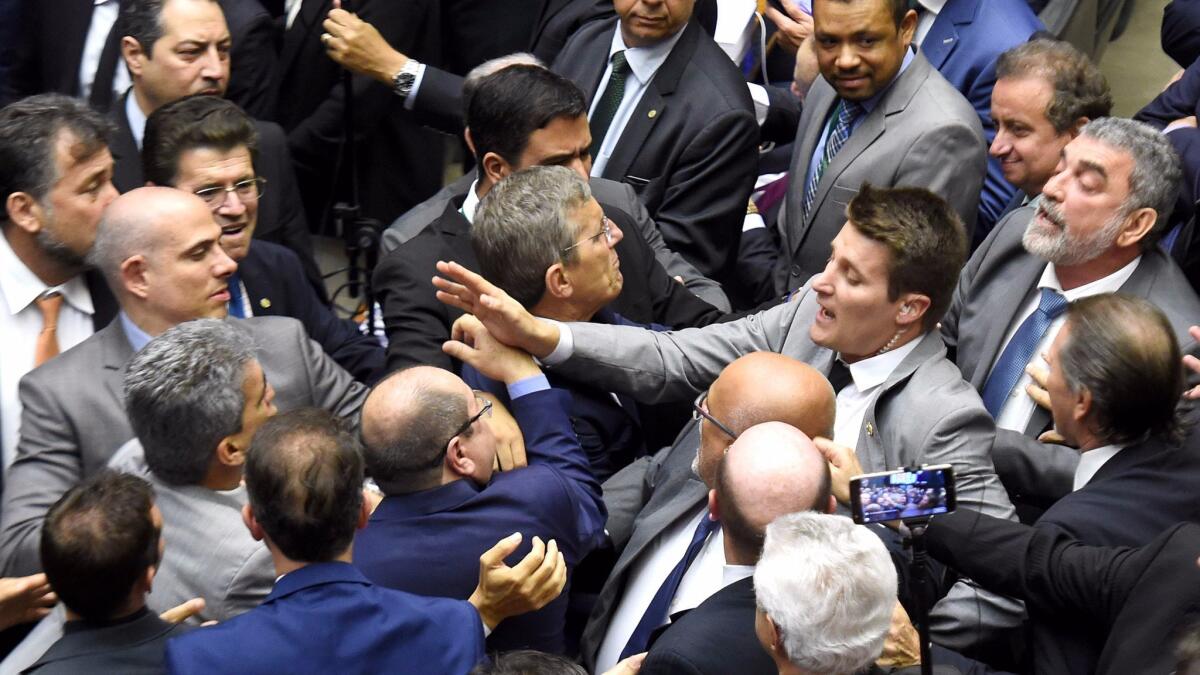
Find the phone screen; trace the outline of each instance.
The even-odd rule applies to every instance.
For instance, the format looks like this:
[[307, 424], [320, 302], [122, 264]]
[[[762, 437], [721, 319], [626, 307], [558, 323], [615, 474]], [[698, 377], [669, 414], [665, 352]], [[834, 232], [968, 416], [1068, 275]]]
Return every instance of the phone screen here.
[[953, 473], [949, 466], [924, 468], [916, 471], [895, 471], [856, 477], [851, 481], [851, 497], [854, 520], [860, 523], [871, 523], [923, 517], [949, 512], [955, 509], [955, 495]]

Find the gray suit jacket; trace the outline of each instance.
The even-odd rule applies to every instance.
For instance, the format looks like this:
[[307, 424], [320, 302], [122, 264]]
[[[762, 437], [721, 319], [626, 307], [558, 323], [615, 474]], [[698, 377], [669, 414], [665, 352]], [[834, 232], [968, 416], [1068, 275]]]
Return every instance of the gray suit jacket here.
[[916, 53], [909, 67], [897, 78], [835, 156], [818, 183], [815, 201], [807, 219], [801, 220], [807, 169], [830, 115], [838, 100], [835, 89], [819, 77], [806, 99], [795, 142], [790, 171], [791, 181], [780, 216], [781, 254], [775, 277], [777, 290], [784, 293], [802, 286], [812, 275], [821, 271], [829, 257], [831, 242], [845, 222], [845, 208], [865, 181], [880, 187], [919, 186], [939, 194], [951, 204], [967, 226], [968, 242], [976, 216], [981, 187], [986, 170], [986, 143], [978, 115], [964, 97], [935, 70], [921, 53]]
[[[617, 206], [631, 216], [643, 237], [654, 252], [655, 258], [670, 276], [684, 279], [684, 285], [694, 294], [724, 312], [730, 312], [730, 303], [719, 283], [706, 277], [682, 256], [668, 248], [658, 228], [630, 185], [594, 176], [588, 183], [597, 201]], [[466, 194], [477, 174], [472, 170], [409, 211], [392, 223], [382, 236], [382, 248], [384, 253], [392, 251], [411, 239], [442, 215], [448, 202], [457, 196]]]
[[[864, 470], [870, 472], [921, 464], [951, 463], [955, 470], [960, 505], [1002, 518], [1014, 518], [1014, 510], [990, 460], [995, 427], [978, 396], [948, 359], [939, 334], [927, 333], [881, 387], [865, 413], [856, 451]], [[574, 376], [587, 377], [596, 387], [629, 394], [645, 402], [688, 399], [708, 387], [726, 365], [742, 355], [755, 351], [774, 351], [808, 363], [826, 374], [832, 366], [834, 353], [813, 343], [808, 332], [818, 308], [815, 293], [806, 286], [796, 300], [732, 322], [663, 333], [632, 327], [570, 323], [575, 348], [571, 359], [556, 367]], [[933, 612], [933, 625], [940, 642], [956, 647], [979, 635], [979, 621], [989, 628], [1012, 624], [1015, 605], [993, 596], [987, 596], [960, 582]], [[977, 597], [989, 607], [979, 607]]]
[[[72, 486], [104, 467], [118, 448], [133, 437], [123, 406], [123, 375], [132, 351], [120, 320], [115, 320], [106, 328], [22, 378], [18, 392], [23, 409], [17, 456], [10, 468], [0, 521], [0, 557], [4, 576], [28, 575], [41, 570], [38, 548], [42, 520], [51, 505]], [[324, 408], [342, 416], [356, 415], [365, 397], [367, 388], [355, 381], [306, 336], [300, 322], [286, 317], [257, 317], [243, 322], [255, 341], [257, 358], [276, 392], [275, 404], [282, 411], [308, 406]]]

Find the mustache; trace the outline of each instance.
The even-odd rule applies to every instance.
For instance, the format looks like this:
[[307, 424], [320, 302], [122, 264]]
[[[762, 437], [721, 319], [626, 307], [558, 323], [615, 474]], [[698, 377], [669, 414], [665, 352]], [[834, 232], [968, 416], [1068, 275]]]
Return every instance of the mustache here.
[[1056, 204], [1043, 200], [1037, 211], [1061, 229], [1065, 229], [1066, 225], [1063, 215]]

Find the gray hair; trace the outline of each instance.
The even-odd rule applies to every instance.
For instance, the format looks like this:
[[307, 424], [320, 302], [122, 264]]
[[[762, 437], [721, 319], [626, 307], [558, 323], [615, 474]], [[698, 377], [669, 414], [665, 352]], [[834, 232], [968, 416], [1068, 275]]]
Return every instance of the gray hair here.
[[124, 381], [125, 407], [131, 425], [144, 450], [147, 464], [156, 476], [165, 482], [177, 485], [194, 485], [204, 479], [220, 440], [241, 431], [245, 399], [243, 387], [247, 365], [255, 359], [251, 336], [235, 323], [212, 319], [200, 319], [179, 324], [158, 336], [137, 353], [129, 363]]
[[471, 231], [471, 242], [483, 275], [528, 309], [538, 303], [545, 291], [545, 273], [550, 266], [560, 261], [569, 264], [577, 259], [577, 251], [562, 252], [574, 244], [579, 229], [570, 217], [592, 197], [588, 183], [573, 171], [559, 166], [537, 166], [515, 172], [494, 186], [481, 201]]
[[767, 527], [762, 556], [753, 575], [758, 608], [770, 616], [778, 628], [782, 645], [790, 662], [805, 671], [821, 673], [855, 673], [880, 655], [896, 601], [897, 581], [895, 569], [886, 548], [876, 535], [841, 516], [805, 512], [781, 516]]
[[1067, 42], [1048, 38], [1038, 38], [1012, 48], [1001, 54], [996, 63], [996, 79], [1034, 77], [1043, 79], [1051, 85], [1053, 92], [1045, 113], [1046, 117], [1058, 133], [1066, 132], [1082, 117], [1093, 120], [1110, 115], [1113, 102], [1109, 86], [1102, 72], [1083, 52]]
[[1156, 211], [1157, 219], [1152, 229], [1140, 242], [1143, 250], [1148, 250], [1155, 245], [1168, 225], [1168, 219], [1174, 206], [1182, 177], [1182, 171], [1178, 155], [1164, 135], [1149, 125], [1125, 118], [1108, 117], [1089, 122], [1082, 130], [1082, 135], [1129, 153], [1134, 161], [1129, 180], [1129, 194], [1122, 207], [1125, 215], [1141, 208], [1150, 208]]
[[1177, 441], [1179, 433], [1177, 403], [1184, 389], [1180, 350], [1171, 325], [1163, 312], [1144, 299], [1118, 294], [1104, 294], [1078, 300], [1069, 307], [1067, 315], [1068, 338], [1058, 351], [1058, 363], [1068, 388], [1075, 393], [1086, 388], [1092, 396], [1092, 419], [1098, 434], [1105, 443], [1131, 445], [1158, 434]]
[[471, 97], [483, 79], [513, 65], [528, 65], [546, 69], [546, 64], [533, 54], [526, 52], [517, 52], [491, 59], [480, 64], [469, 71], [463, 81], [461, 98], [463, 103], [464, 119], [466, 119], [465, 111], [468, 106]]

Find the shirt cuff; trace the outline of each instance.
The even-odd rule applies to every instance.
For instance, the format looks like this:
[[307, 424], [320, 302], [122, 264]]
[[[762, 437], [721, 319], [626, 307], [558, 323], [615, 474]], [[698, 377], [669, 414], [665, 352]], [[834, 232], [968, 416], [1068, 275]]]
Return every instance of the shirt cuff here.
[[426, 65], [416, 61], [416, 73], [412, 87], [407, 97], [404, 98], [403, 107], [408, 110], [413, 110], [415, 104], [415, 100], [419, 92], [425, 71]]
[[536, 359], [540, 364], [549, 367], [560, 365], [572, 356], [574, 351], [573, 336], [568, 324], [550, 319], [543, 318], [538, 320], [549, 322], [557, 325], [559, 332], [559, 340], [552, 352], [544, 358]]
[[765, 229], [766, 226], [761, 214], [755, 213], [753, 214], [747, 214], [744, 218], [742, 230], [743, 233], [749, 231], [760, 228]]
[[510, 401], [526, 395], [541, 391], [550, 389], [549, 383], [544, 374], [538, 374], [518, 381], [508, 385], [507, 389]]
[[489, 637], [492, 632], [492, 629], [488, 627], [480, 615], [480, 621], [483, 631], [483, 636], [485, 640]]
[[766, 121], [770, 107], [770, 102], [768, 93], [763, 86], [753, 83], [747, 83], [750, 94], [754, 104], [754, 111], [757, 124], [760, 126]]

